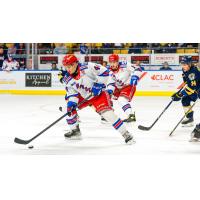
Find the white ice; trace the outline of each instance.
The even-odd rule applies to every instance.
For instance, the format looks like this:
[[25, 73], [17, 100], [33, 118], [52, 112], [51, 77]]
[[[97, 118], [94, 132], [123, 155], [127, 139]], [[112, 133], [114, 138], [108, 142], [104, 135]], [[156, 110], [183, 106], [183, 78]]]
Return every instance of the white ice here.
[[[33, 141], [30, 145], [34, 145], [34, 149], [28, 149], [26, 145], [22, 145], [14, 143], [14, 138], [18, 137], [22, 139], [29, 139], [35, 135], [63, 114], [58, 110], [59, 106], [64, 106], [65, 102], [63, 96], [42, 96], [36, 95], [32, 96], [24, 95], [0, 95], [0, 154], [7, 155], [80, 155], [85, 154], [89, 155], [98, 154], [109, 155], [128, 154], [137, 155], [144, 154], [148, 155], [195, 154], [200, 154], [200, 143], [192, 143], [188, 142], [193, 127], [186, 128], [179, 126], [175, 132], [173, 137], [168, 136], [170, 132], [183, 115], [183, 111], [180, 102], [174, 102], [172, 105], [155, 126], [149, 131], [145, 132], [137, 129], [138, 125], [143, 125], [147, 126], [151, 124], [170, 101], [170, 97], [135, 97], [132, 104], [136, 112], [137, 122], [127, 125], [129, 131], [133, 133], [137, 142], [135, 145], [126, 145], [122, 136], [109, 125], [101, 124], [99, 116], [95, 113], [93, 109], [89, 107], [79, 111], [81, 121], [80, 126], [84, 138], [80, 141], [70, 141], [65, 139], [63, 135], [68, 128], [64, 119]], [[200, 122], [200, 104], [195, 105], [195, 123]], [[124, 117], [123, 113], [115, 101], [114, 106], [116, 112], [120, 117]]]

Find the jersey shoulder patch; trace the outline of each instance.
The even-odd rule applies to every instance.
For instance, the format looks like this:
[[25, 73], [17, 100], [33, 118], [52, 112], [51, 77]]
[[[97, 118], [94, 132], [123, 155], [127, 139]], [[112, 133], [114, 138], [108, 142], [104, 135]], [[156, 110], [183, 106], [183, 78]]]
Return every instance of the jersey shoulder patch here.
[[88, 69], [88, 63], [86, 62], [82, 63], [79, 64], [80, 68], [81, 71], [87, 69]]

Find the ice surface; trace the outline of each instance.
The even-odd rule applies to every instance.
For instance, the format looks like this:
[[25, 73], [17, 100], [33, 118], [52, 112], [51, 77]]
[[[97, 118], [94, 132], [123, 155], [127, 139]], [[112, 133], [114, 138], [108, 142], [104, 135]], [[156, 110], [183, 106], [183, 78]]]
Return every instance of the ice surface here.
[[[137, 142], [136, 144], [131, 146], [124, 144], [124, 140], [120, 134], [111, 127], [113, 126], [101, 124], [99, 115], [90, 107], [79, 111], [81, 121], [80, 126], [83, 136], [82, 141], [72, 141], [66, 140], [63, 136], [65, 130], [68, 130], [65, 120], [63, 120], [32, 142], [31, 145], [34, 145], [34, 149], [28, 149], [27, 146], [15, 144], [13, 138], [18, 137], [22, 139], [29, 139], [35, 135], [51, 123], [62, 115], [58, 108], [65, 105], [64, 96], [40, 96], [36, 95], [32, 96], [20, 95], [0, 95], [0, 154], [7, 155], [7, 154], [16, 155], [80, 155], [84, 154], [89, 155], [101, 154], [116, 155], [121, 154], [138, 155], [142, 154], [149, 155], [196, 154], [200, 154], [200, 143], [192, 143], [188, 142], [193, 127], [185, 128], [179, 126], [175, 132], [173, 137], [168, 136], [170, 132], [183, 115], [183, 111], [180, 102], [174, 102], [168, 110], [151, 131], [142, 131], [137, 128], [138, 125], [142, 125], [149, 126], [156, 118], [164, 108], [170, 101], [170, 97], [135, 97], [132, 102], [133, 107], [136, 112], [137, 122], [127, 125], [129, 131], [133, 133]], [[196, 123], [200, 121], [200, 103], [197, 103], [194, 110], [196, 110], [195, 117]], [[123, 112], [115, 101], [114, 106], [116, 112], [120, 117], [124, 118]]]

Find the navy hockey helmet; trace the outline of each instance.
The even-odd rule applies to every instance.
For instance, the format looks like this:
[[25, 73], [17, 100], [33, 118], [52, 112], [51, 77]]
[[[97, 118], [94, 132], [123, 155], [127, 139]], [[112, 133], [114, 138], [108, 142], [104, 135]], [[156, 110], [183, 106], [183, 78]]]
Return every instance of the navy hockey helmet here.
[[192, 57], [190, 56], [183, 56], [180, 63], [182, 64], [186, 64], [190, 65], [192, 61]]

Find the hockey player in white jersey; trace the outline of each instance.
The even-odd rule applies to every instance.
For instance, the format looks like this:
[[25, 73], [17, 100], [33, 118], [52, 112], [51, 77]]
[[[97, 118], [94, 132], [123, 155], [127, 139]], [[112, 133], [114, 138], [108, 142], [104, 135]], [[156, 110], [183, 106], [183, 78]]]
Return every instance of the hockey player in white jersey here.
[[113, 96], [113, 99], [117, 100], [125, 114], [127, 115], [127, 119], [122, 120], [127, 123], [136, 121], [135, 113], [133, 113], [130, 103], [135, 93], [137, 84], [141, 75], [142, 75], [142, 69], [138, 66], [132, 64], [125, 61], [119, 62], [119, 57], [117, 54], [113, 54], [109, 56], [109, 60], [110, 68], [109, 66], [110, 72], [110, 78], [107, 85], [107, 90], [110, 95]]
[[14, 60], [12, 55], [10, 54], [8, 54], [8, 58], [5, 60], [4, 61], [2, 66], [2, 70], [5, 71], [9, 71], [7, 72], [14, 70], [18, 70], [19, 66], [19, 63], [15, 60]]
[[[67, 96], [68, 100], [67, 107], [67, 112], [72, 113], [66, 117], [67, 122], [71, 130], [64, 134], [66, 138], [76, 139], [81, 137], [81, 133], [78, 122], [77, 117], [77, 108], [81, 109], [87, 106], [91, 106], [91, 105], [95, 108], [97, 113], [101, 114], [107, 121], [111, 123], [116, 130], [121, 133], [125, 140], [126, 144], [131, 144], [135, 142], [133, 137], [127, 130], [123, 122], [114, 112], [111, 105], [111, 101], [110, 96], [107, 92], [102, 89], [105, 88], [105, 83], [108, 81], [109, 73], [108, 69], [99, 64], [88, 62], [90, 63], [83, 64], [79, 63], [77, 57], [74, 55], [66, 55], [63, 60], [63, 65], [66, 69], [68, 73], [65, 74], [63, 81], [66, 85], [67, 89]], [[80, 103], [85, 99], [89, 97], [92, 93], [94, 95], [88, 99], [88, 100], [80, 105]]]

